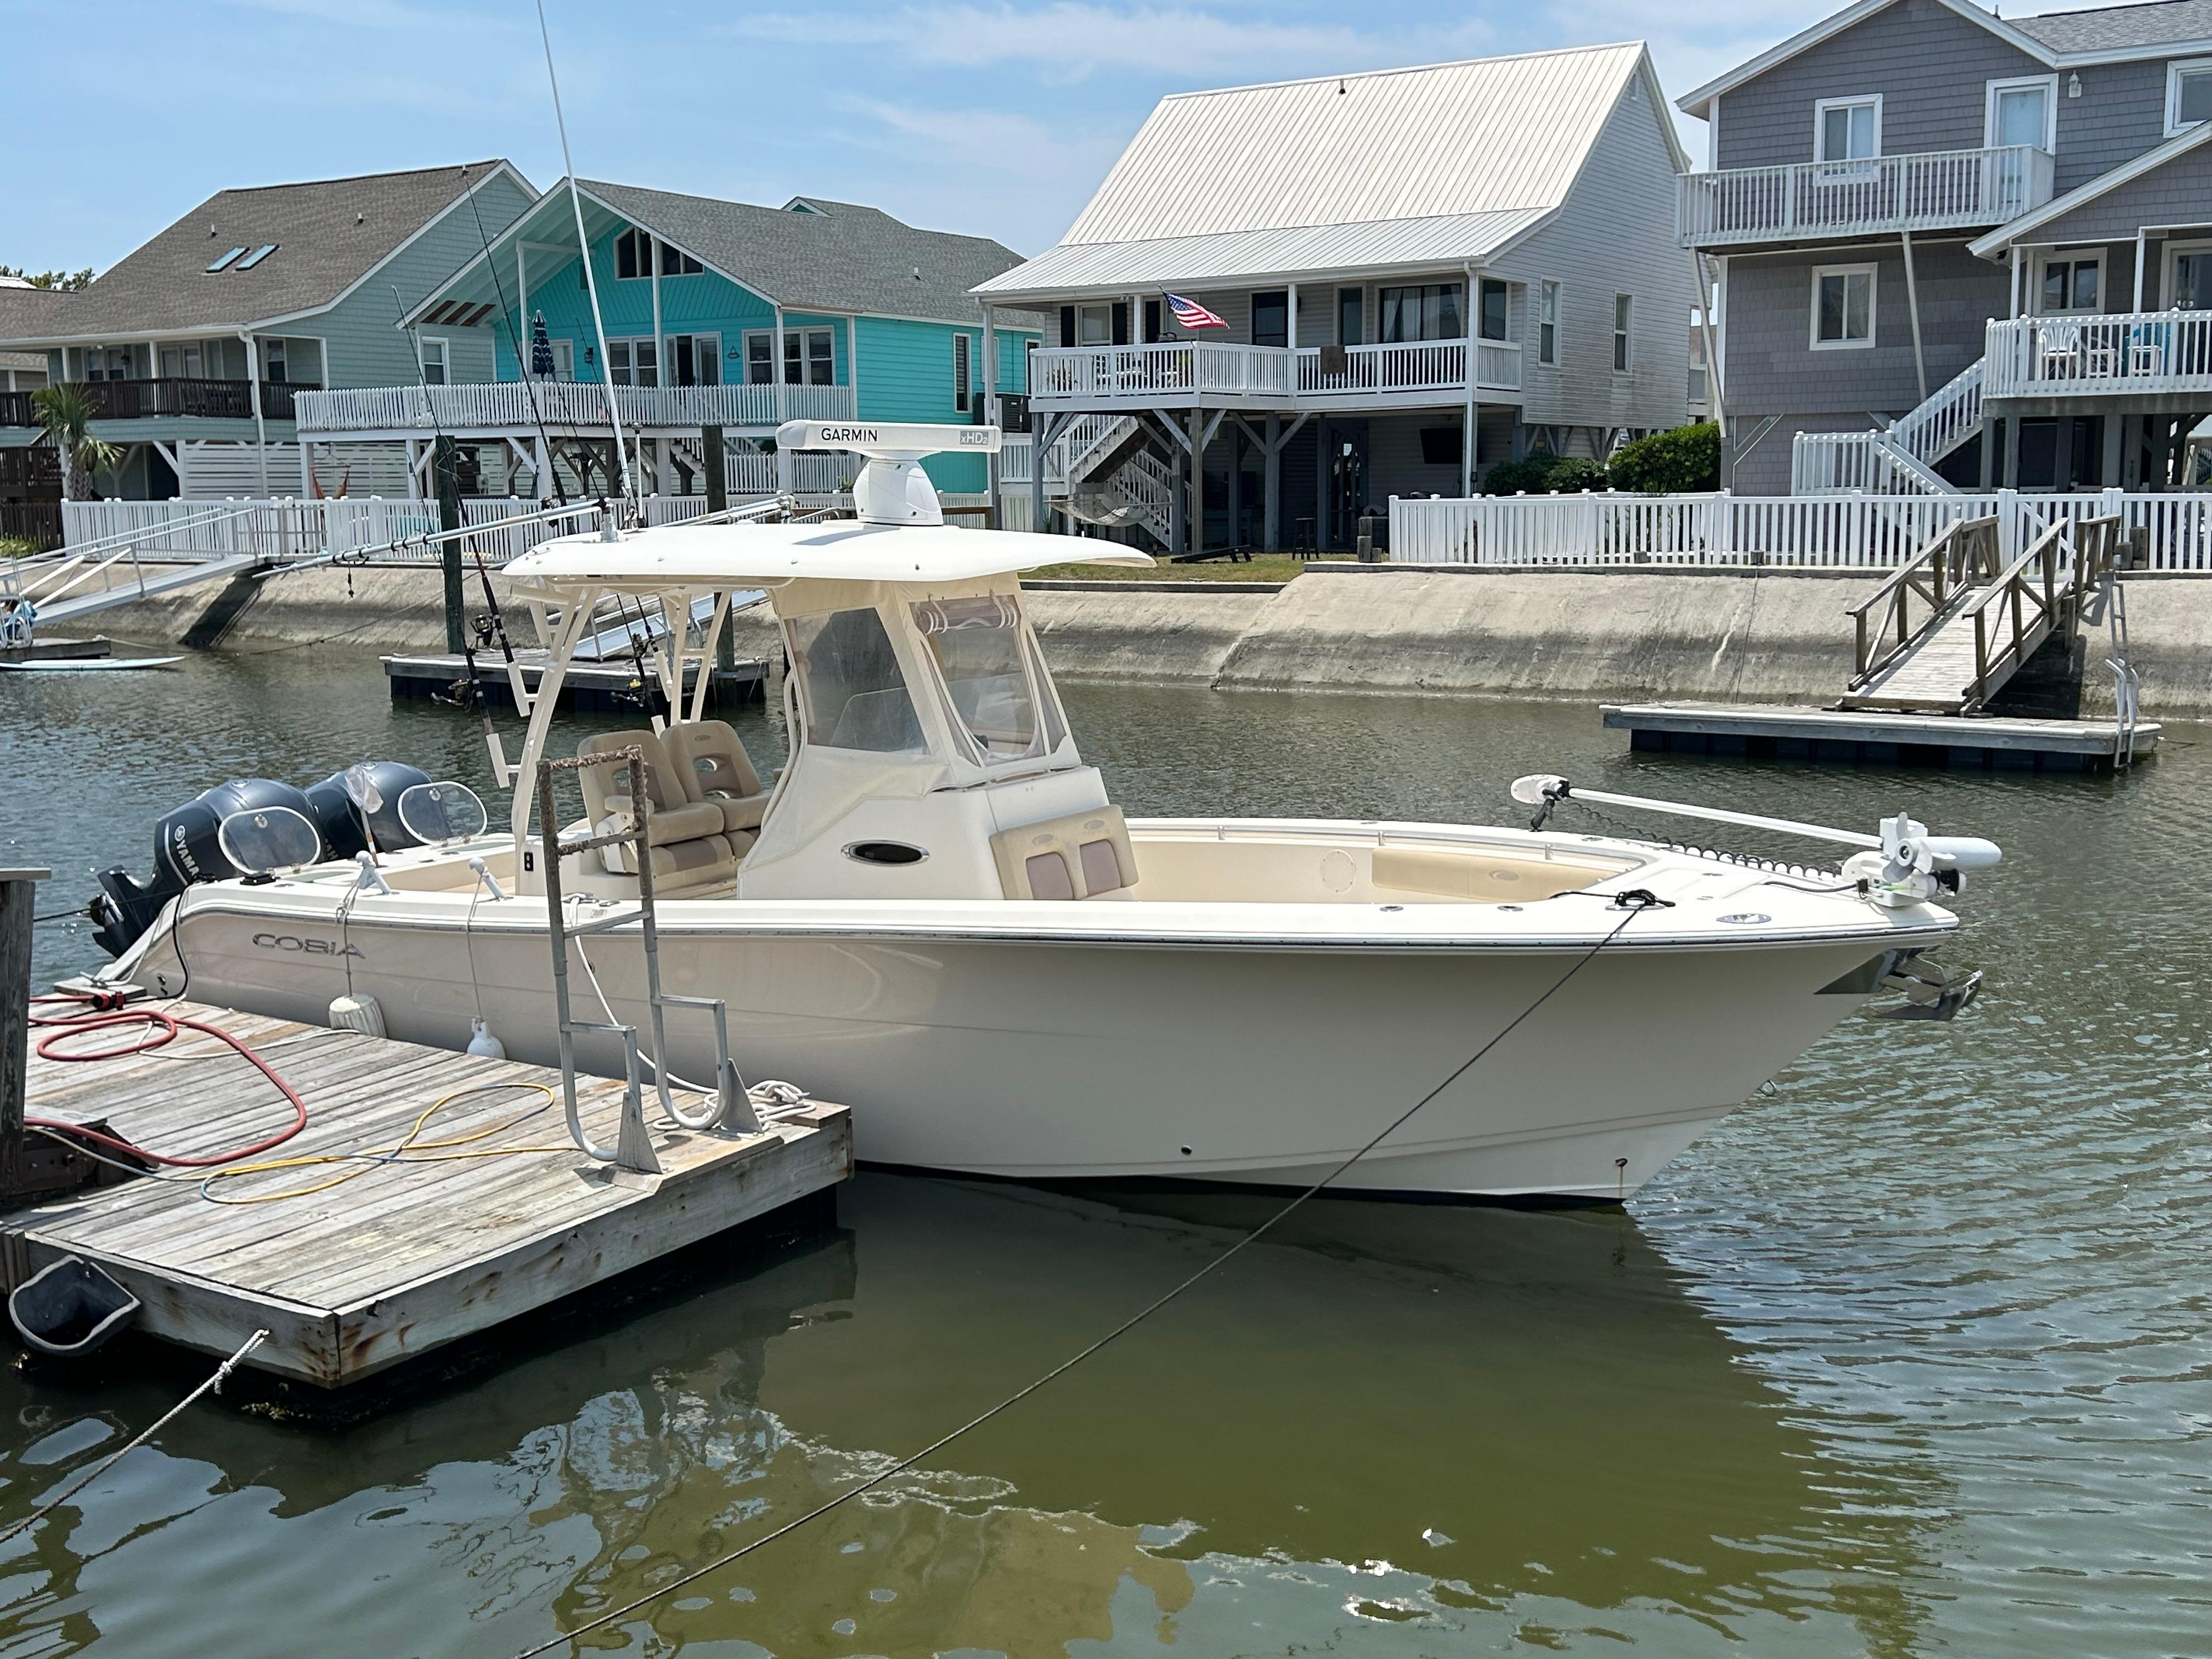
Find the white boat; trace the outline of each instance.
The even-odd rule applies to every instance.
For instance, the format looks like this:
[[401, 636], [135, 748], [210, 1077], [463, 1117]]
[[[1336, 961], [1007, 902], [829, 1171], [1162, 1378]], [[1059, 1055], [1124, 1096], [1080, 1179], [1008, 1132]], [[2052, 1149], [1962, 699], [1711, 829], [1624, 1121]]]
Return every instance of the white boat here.
[[[828, 427], [792, 422], [781, 447], [860, 449], [857, 521], [713, 523], [561, 538], [509, 564], [551, 653], [532, 710], [507, 830], [383, 852], [372, 875], [309, 841], [301, 868], [185, 887], [117, 966], [152, 991], [315, 1022], [342, 996], [373, 998], [392, 1036], [459, 1048], [480, 1019], [514, 1057], [550, 1064], [559, 1055], [538, 779], [562, 673], [614, 608], [703, 619], [653, 636], [653, 667], [681, 719], [590, 738], [584, 750], [641, 751], [663, 988], [726, 1006], [729, 1052], [750, 1077], [771, 1073], [853, 1105], [858, 1155], [876, 1163], [1032, 1180], [1152, 1176], [1297, 1186], [1328, 1175], [1425, 1095], [1435, 1097], [1336, 1180], [1340, 1187], [1404, 1194], [1622, 1199], [1885, 986], [1948, 1014], [1972, 992], [1924, 960], [1959, 925], [1934, 899], [1996, 848], [1933, 837], [1899, 815], [1878, 836], [1813, 830], [1866, 847], [1838, 870], [1803, 871], [1571, 830], [1210, 816], [1125, 820], [1107, 780], [1082, 757], [1024, 613], [1018, 572], [1048, 562], [1149, 562], [1109, 543], [945, 526], [918, 458], [933, 448], [996, 447], [993, 428]], [[581, 771], [586, 812], [554, 811], [564, 928], [595, 924], [570, 987], [593, 1018], [650, 1029], [635, 850], [573, 844], [632, 824], [614, 768]], [[711, 662], [732, 593], [764, 589], [788, 652], [789, 764], [764, 789], [730, 727], [704, 717], [707, 674], [684, 705], [684, 670]], [[718, 1061], [709, 1020], [670, 1009], [664, 1058], [678, 1077], [711, 1079]], [[619, 1076], [623, 1047], [606, 1034], [578, 1039], [583, 1068]]]

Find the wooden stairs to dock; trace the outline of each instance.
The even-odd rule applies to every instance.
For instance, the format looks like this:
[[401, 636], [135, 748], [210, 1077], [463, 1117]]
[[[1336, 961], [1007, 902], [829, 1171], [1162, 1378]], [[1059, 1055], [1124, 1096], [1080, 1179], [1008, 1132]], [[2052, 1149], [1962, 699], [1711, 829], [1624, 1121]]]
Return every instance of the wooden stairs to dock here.
[[1943, 530], [1868, 599], [1850, 610], [1856, 627], [1856, 667], [1838, 709], [1970, 714], [1983, 708], [2051, 638], [2072, 636], [2087, 600], [2112, 578], [2124, 532], [2118, 518], [2052, 525], [2008, 564], [2002, 560], [1996, 518], [1958, 521]]

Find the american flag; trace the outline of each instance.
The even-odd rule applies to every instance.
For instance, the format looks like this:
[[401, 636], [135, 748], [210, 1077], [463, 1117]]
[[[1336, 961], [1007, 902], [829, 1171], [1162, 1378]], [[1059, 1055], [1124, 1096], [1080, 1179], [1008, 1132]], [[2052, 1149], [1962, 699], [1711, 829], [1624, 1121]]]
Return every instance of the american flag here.
[[1195, 301], [1177, 295], [1168, 293], [1163, 296], [1177, 325], [1185, 330], [1228, 327], [1226, 321]]

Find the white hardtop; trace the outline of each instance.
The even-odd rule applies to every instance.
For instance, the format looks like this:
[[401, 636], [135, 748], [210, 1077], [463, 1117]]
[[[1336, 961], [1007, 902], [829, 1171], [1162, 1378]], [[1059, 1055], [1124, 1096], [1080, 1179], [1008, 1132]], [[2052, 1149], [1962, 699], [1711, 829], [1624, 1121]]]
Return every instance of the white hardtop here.
[[938, 585], [1010, 574], [1043, 565], [1075, 562], [1147, 567], [1155, 562], [1143, 552], [1095, 540], [940, 526], [888, 526], [840, 520], [817, 523], [678, 525], [630, 531], [611, 541], [592, 533], [549, 540], [509, 562], [504, 573], [512, 579], [565, 586], [592, 586], [625, 589], [711, 589], [777, 586], [799, 578]]

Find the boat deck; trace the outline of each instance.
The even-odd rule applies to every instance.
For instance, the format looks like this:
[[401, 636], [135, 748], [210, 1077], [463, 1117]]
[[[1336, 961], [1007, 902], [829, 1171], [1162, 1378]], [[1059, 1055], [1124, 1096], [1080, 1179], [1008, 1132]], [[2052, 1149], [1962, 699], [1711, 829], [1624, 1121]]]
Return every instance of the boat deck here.
[[[20, 1212], [0, 1222], [0, 1253], [10, 1288], [58, 1258], [74, 1253], [103, 1268], [143, 1302], [136, 1328], [190, 1348], [228, 1356], [258, 1328], [271, 1333], [248, 1364], [331, 1389], [374, 1375], [836, 1186], [852, 1169], [851, 1127], [844, 1107], [816, 1102], [754, 1135], [686, 1131], [661, 1121], [649, 1090], [646, 1113], [661, 1175], [626, 1175], [586, 1159], [567, 1137], [556, 1070], [174, 1001], [143, 1005], [216, 1024], [251, 1044], [308, 1103], [309, 1125], [267, 1158], [308, 1158], [398, 1146], [434, 1102], [487, 1085], [434, 1115], [416, 1141], [467, 1144], [419, 1147], [414, 1161], [350, 1158], [222, 1179], [206, 1198], [198, 1179], [136, 1179]], [[188, 1032], [159, 1050], [92, 1064], [29, 1057], [27, 1115], [83, 1123], [106, 1119], [113, 1134], [172, 1155], [206, 1155], [283, 1127], [292, 1109], [246, 1062], [214, 1038]], [[579, 1078], [580, 1111], [594, 1139], [614, 1139], [623, 1085]], [[67, 1046], [90, 1049], [136, 1036], [129, 1031], [88, 1034]]]

